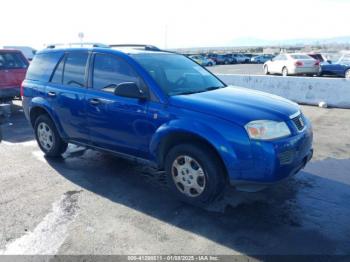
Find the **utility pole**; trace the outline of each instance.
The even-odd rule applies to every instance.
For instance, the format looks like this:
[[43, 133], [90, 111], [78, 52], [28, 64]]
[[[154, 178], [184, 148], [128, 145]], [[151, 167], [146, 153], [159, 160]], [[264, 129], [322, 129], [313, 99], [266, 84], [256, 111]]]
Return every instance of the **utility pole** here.
[[80, 40], [81, 47], [83, 47], [83, 45], [84, 33], [83, 32], [79, 32], [78, 35], [78, 36]]
[[168, 49], [167, 48], [168, 42], [167, 44], [168, 40], [168, 25], [165, 25], [164, 32], [164, 49]]

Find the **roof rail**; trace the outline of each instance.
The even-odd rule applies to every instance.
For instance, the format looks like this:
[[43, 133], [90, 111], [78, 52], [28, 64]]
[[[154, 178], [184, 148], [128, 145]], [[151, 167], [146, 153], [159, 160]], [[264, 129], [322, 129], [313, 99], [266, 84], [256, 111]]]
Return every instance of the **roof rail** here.
[[160, 51], [162, 50], [157, 47], [152, 45], [135, 44], [112, 44], [108, 46], [113, 47], [122, 47], [129, 48], [127, 47], [134, 48], [141, 48], [148, 51]]
[[59, 47], [96, 47], [105, 48], [109, 48], [109, 45], [104, 44], [100, 43], [58, 43], [54, 44], [51, 44], [46, 47], [46, 48], [53, 49]]

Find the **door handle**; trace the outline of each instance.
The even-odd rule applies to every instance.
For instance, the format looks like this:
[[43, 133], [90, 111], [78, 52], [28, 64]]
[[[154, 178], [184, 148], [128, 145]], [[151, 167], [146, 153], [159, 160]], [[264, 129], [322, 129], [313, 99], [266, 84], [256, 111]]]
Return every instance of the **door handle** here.
[[89, 101], [90, 104], [95, 106], [100, 104], [103, 102], [99, 99], [95, 98], [91, 99]]
[[56, 93], [51, 91], [47, 93], [49, 97], [56, 97]]

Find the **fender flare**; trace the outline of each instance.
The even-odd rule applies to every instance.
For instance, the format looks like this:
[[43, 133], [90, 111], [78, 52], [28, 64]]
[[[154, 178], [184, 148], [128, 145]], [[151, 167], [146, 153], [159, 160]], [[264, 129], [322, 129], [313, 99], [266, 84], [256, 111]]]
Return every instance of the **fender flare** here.
[[40, 108], [44, 110], [47, 113], [54, 123], [55, 126], [59, 134], [62, 138], [65, 138], [66, 136], [64, 131], [62, 127], [56, 114], [51, 108], [48, 101], [40, 97], [36, 97], [31, 100], [31, 103], [29, 107], [29, 118], [31, 122], [31, 114], [32, 110], [36, 108]]
[[231, 176], [231, 173], [235, 166], [237, 167], [237, 163], [238, 161], [237, 156], [234, 150], [230, 144], [219, 132], [207, 125], [203, 123], [195, 121], [192, 119], [176, 119], [162, 125], [157, 129], [150, 142], [150, 151], [152, 158], [154, 158], [159, 165], [162, 165], [162, 159], [158, 159], [160, 158], [158, 154], [162, 143], [168, 136], [176, 134], [186, 134], [195, 136], [205, 141], [215, 149], [224, 164], [229, 176]]

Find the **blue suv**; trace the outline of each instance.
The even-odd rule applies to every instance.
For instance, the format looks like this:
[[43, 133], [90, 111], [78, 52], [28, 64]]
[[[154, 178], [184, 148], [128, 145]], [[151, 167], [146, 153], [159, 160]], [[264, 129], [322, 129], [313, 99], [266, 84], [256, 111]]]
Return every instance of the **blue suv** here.
[[67, 149], [67, 143], [71, 143], [89, 148], [110, 152], [121, 156], [139, 160], [165, 171], [171, 191], [181, 199], [192, 204], [201, 205], [211, 202], [221, 195], [226, 185], [231, 184], [240, 190], [256, 191], [296, 173], [312, 158], [312, 128], [310, 122], [302, 113], [298, 105], [288, 100], [272, 95], [243, 88], [228, 86], [207, 70], [183, 55], [159, 50], [151, 46], [71, 48], [58, 48], [54, 46], [38, 53], [32, 61], [23, 84], [23, 105], [26, 117], [34, 128], [36, 138], [41, 149], [49, 157], [58, 157]]

